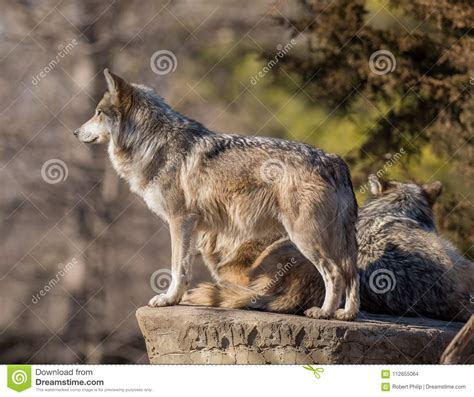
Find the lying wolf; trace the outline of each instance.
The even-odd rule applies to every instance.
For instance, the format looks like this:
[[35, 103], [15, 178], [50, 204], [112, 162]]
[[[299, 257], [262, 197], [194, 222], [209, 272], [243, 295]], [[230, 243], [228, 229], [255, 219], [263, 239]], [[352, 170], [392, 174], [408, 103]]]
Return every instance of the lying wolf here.
[[[75, 131], [75, 135], [84, 143], [108, 143], [108, 153], [115, 169], [130, 185], [131, 190], [143, 198], [151, 210], [169, 223], [172, 243], [172, 281], [168, 291], [151, 299], [149, 305], [154, 307], [179, 304], [189, 284], [195, 245], [204, 246], [208, 232], [224, 236], [226, 245], [233, 253], [245, 240], [286, 236], [313, 265], [324, 281], [325, 298], [317, 301], [321, 307], [306, 306], [305, 314], [310, 317], [352, 320], [358, 314], [359, 303], [356, 230], [357, 206], [347, 165], [337, 156], [304, 144], [269, 138], [219, 134], [209, 131], [199, 123], [188, 118], [173, 110], [150, 88], [141, 85], [129, 84], [105, 69], [108, 90], [98, 105], [92, 118]], [[345, 294], [345, 307], [339, 310], [343, 294]]]
[[[390, 182], [382, 183], [372, 176], [369, 180], [372, 196], [360, 209], [357, 225], [357, 235], [359, 247], [358, 264], [360, 276], [361, 308], [371, 312], [410, 316], [419, 315], [446, 320], [467, 321], [474, 307], [470, 303], [470, 296], [474, 291], [474, 264], [459, 254], [453, 246], [437, 234], [432, 213], [432, 206], [441, 192], [441, 184], [437, 182], [421, 186], [409, 183]], [[209, 243], [204, 252], [204, 259], [217, 280], [217, 284], [205, 283], [190, 291], [184, 299], [184, 303], [235, 308], [247, 308], [288, 313], [300, 313], [308, 307], [320, 305], [324, 295], [324, 283], [319, 274], [290, 240], [283, 238], [274, 242], [262, 240], [248, 241], [235, 251], [231, 260], [219, 261], [220, 254], [214, 252], [216, 243]], [[225, 240], [225, 236], [209, 235], [209, 242], [213, 240]], [[224, 241], [218, 244], [225, 247]]]

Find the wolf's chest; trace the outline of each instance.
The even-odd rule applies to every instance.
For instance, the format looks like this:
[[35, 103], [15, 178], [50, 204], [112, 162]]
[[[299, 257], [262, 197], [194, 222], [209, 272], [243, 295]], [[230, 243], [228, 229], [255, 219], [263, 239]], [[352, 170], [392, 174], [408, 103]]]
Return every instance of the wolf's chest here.
[[165, 205], [165, 200], [161, 192], [156, 185], [151, 185], [146, 188], [142, 196], [144, 200], [148, 207], [162, 219], [168, 223], [168, 216]]
[[109, 155], [114, 168], [120, 177], [127, 181], [132, 192], [143, 198], [145, 202], [150, 209], [164, 220], [168, 220], [167, 214], [165, 208], [165, 200], [157, 184], [152, 181], [145, 181], [142, 173], [140, 167], [136, 164], [126, 161], [116, 154], [113, 149], [109, 149]]

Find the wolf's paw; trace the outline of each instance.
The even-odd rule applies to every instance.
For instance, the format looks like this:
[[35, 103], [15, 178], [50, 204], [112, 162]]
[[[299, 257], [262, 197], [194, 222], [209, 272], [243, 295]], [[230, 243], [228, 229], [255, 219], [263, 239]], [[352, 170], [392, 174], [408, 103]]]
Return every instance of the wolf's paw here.
[[327, 319], [331, 316], [326, 311], [318, 307], [313, 307], [308, 309], [304, 312], [305, 316], [312, 318], [319, 319]]
[[342, 321], [352, 321], [357, 316], [350, 312], [349, 312], [344, 309], [337, 309], [334, 314], [334, 319]]
[[166, 294], [155, 295], [148, 303], [148, 306], [153, 307], [162, 307], [167, 306], [174, 305], [179, 303], [178, 300]]

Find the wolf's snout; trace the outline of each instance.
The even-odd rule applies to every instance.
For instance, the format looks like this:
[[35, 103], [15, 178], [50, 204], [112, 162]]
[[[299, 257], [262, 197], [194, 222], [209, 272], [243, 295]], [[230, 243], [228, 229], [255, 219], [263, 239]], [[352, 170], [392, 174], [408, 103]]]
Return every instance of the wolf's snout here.
[[73, 132], [74, 136], [78, 136], [78, 135], [80, 131], [80, 129], [77, 129]]

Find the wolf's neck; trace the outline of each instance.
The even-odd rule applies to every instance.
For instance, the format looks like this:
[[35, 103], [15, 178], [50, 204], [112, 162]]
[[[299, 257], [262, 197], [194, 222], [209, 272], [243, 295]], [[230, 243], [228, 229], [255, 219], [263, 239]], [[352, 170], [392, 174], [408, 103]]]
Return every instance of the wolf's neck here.
[[132, 191], [139, 193], [143, 191], [148, 184], [158, 182], [163, 173], [169, 177], [178, 172], [183, 161], [193, 150], [196, 145], [206, 137], [214, 134], [198, 123], [188, 119], [175, 123], [159, 119], [159, 122], [138, 126], [132, 131], [126, 131], [129, 135], [117, 141], [111, 140], [109, 144], [108, 152], [113, 166], [117, 173], [129, 183]]

